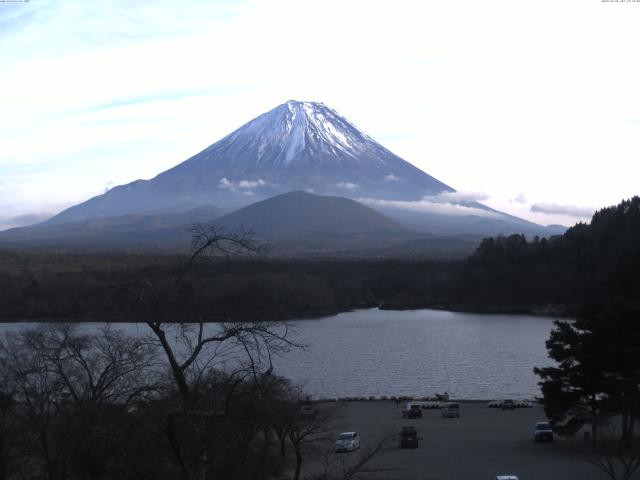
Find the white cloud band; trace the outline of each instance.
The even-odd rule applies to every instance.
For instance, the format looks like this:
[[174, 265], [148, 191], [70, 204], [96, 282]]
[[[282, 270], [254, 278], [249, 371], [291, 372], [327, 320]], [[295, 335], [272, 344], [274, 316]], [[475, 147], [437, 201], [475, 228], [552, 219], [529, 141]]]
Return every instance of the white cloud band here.
[[575, 217], [590, 218], [594, 213], [596, 209], [589, 207], [583, 207], [572, 205], [564, 205], [552, 203], [539, 203], [531, 205], [530, 210], [533, 212], [554, 215], [552, 214], [570, 216]]

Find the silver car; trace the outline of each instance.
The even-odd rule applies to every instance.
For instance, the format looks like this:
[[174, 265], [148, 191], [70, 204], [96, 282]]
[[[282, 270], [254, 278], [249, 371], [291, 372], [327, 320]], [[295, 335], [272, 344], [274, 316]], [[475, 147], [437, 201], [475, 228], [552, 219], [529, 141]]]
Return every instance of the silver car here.
[[360, 439], [359, 435], [355, 432], [345, 432], [340, 434], [336, 442], [335, 452], [347, 452], [352, 451], [360, 447]]

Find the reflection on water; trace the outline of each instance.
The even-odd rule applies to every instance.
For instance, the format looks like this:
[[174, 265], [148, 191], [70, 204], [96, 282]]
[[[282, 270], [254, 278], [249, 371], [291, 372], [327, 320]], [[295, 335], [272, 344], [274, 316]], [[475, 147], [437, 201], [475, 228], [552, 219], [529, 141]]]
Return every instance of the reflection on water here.
[[[293, 351], [274, 360], [276, 372], [292, 379], [315, 397], [331, 398], [335, 397], [408, 395], [425, 396], [447, 391], [454, 397], [471, 399], [518, 398], [531, 398], [540, 394], [532, 367], [548, 365], [552, 361], [546, 355], [545, 342], [552, 327], [552, 318], [517, 315], [494, 315], [459, 313], [433, 310], [391, 311], [369, 309], [345, 313], [330, 317], [295, 322], [296, 339], [309, 347], [303, 351]], [[131, 334], [147, 334], [148, 330], [144, 324], [116, 324]], [[0, 331], [16, 330], [29, 325], [24, 323], [0, 323]], [[99, 329], [101, 324], [84, 324], [85, 329]]]

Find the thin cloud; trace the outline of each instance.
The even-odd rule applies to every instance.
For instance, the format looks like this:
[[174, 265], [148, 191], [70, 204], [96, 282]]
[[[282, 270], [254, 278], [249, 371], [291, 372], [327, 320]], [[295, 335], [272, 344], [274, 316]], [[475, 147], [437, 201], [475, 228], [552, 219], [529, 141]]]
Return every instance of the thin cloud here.
[[583, 207], [572, 205], [564, 205], [552, 203], [539, 203], [537, 204], [533, 204], [530, 208], [531, 212], [554, 215], [564, 215], [574, 217], [591, 217], [594, 213], [596, 209], [591, 207]]
[[388, 182], [399, 181], [400, 179], [401, 178], [391, 174], [384, 176], [384, 180]]
[[521, 192], [514, 198], [509, 200], [511, 201], [508, 202], [513, 203], [526, 204], [527, 202], [527, 198], [525, 194]]
[[132, 97], [115, 99], [104, 103], [99, 104], [92, 108], [96, 110], [108, 109], [152, 102], [175, 100], [196, 97], [207, 96], [216, 93], [211, 91], [185, 91], [183, 92], [161, 92], [154, 94], [148, 94]]
[[432, 201], [432, 197], [425, 197], [421, 200], [415, 201], [385, 200], [368, 198], [362, 198], [356, 199], [360, 202], [370, 206], [387, 207], [416, 212], [421, 212], [445, 215], [468, 216], [497, 217], [501, 215], [498, 213], [474, 207], [443, 201]]
[[[267, 182], [262, 179], [254, 180], [240, 180], [236, 182], [231, 181], [225, 177], [224, 177], [219, 180], [218, 185], [219, 188], [228, 190], [235, 191], [239, 189], [244, 190], [251, 189], [259, 187], [263, 187], [267, 185]], [[253, 192], [244, 192], [252, 195], [253, 195]]]
[[358, 187], [358, 185], [354, 183], [348, 182], [340, 182], [336, 184], [337, 187], [346, 189], [351, 190], [357, 189]]
[[238, 187], [241, 188], [254, 188], [259, 187], [266, 186], [266, 182], [262, 179], [258, 179], [257, 181], [244, 180], [240, 180], [238, 183]]
[[479, 202], [487, 200], [489, 197], [485, 192], [475, 192], [471, 191], [467, 192], [459, 191], [453, 191], [451, 192], [443, 192], [433, 195], [426, 196], [422, 199], [434, 203], [446, 203], [469, 202]]
[[218, 184], [219, 188], [233, 190], [235, 187], [234, 183], [229, 181], [226, 177], [224, 177], [220, 179]]

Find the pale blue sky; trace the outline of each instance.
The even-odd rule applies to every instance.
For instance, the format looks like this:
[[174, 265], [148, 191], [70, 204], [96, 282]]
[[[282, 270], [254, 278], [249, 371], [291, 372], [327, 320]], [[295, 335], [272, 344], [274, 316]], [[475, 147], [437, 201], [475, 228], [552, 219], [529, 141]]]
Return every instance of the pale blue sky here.
[[541, 223], [571, 224], [587, 217], [594, 208], [608, 205], [638, 193], [640, 166], [640, 66], [636, 49], [640, 42], [640, 3], [612, 3], [599, 0], [367, 1], [117, 1], [105, 2], [32, 0], [24, 3], [0, 3], [0, 229], [24, 220], [10, 220], [18, 215], [52, 213], [103, 192], [106, 187], [153, 176], [191, 156], [254, 117], [289, 99], [323, 101], [391, 150], [454, 188], [475, 196], [494, 208]]

